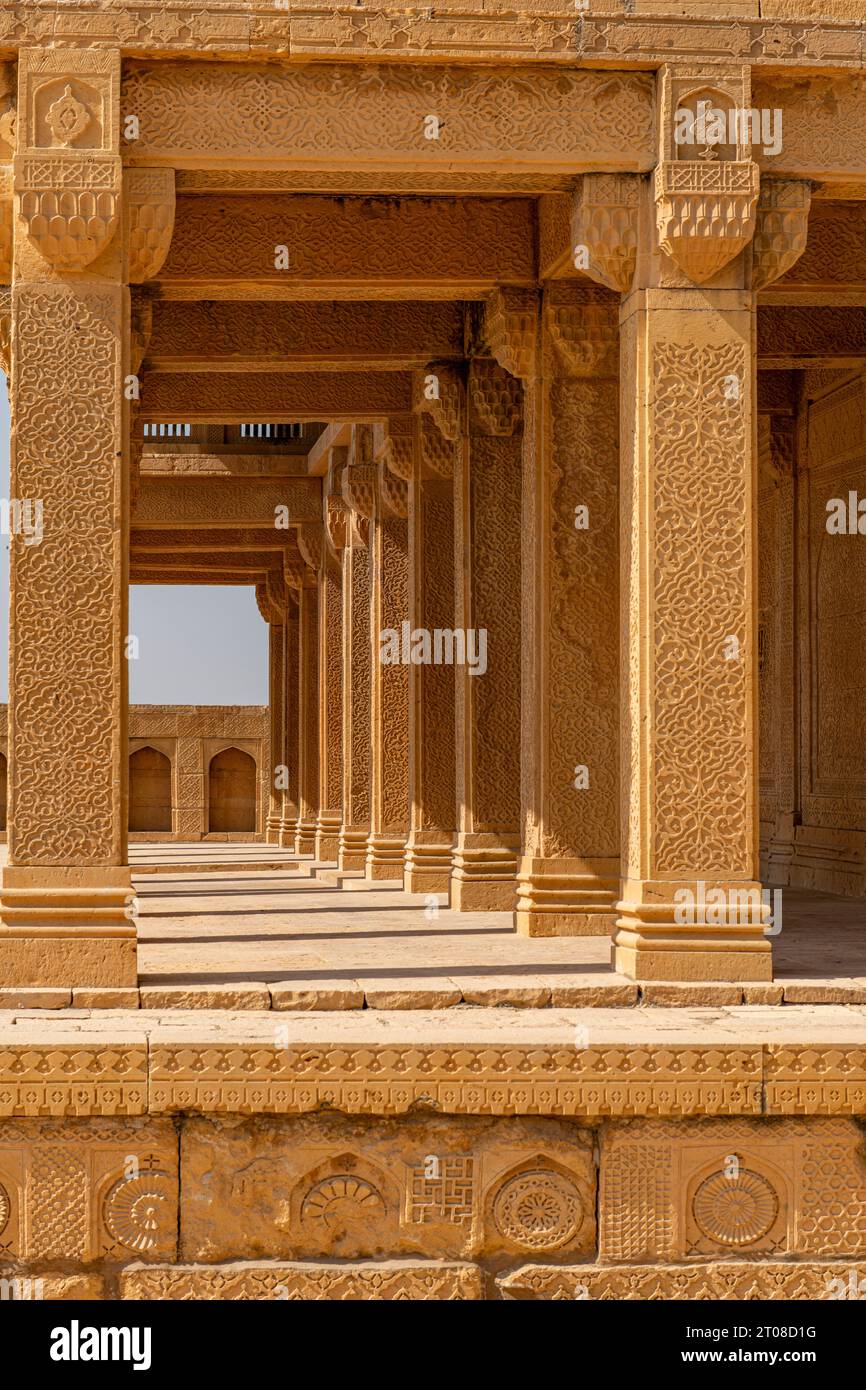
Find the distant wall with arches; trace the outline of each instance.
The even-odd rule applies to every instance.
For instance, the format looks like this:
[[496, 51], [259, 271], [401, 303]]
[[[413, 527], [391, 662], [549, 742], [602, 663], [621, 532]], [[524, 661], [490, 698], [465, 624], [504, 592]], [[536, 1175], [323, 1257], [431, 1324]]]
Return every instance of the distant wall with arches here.
[[[158, 840], [195, 841], [206, 839], [252, 841], [263, 838], [268, 797], [269, 727], [267, 706], [184, 706], [132, 705], [129, 710], [129, 757], [128, 824], [130, 841]], [[7, 706], [0, 704], [0, 844], [7, 840]]]

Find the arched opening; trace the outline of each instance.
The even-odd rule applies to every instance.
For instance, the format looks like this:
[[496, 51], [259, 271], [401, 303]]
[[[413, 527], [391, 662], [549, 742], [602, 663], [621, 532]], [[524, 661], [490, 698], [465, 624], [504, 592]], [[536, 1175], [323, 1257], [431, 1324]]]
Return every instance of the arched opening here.
[[149, 746], [138, 750], [129, 757], [129, 831], [172, 832], [171, 764], [169, 757]]
[[0, 753], [0, 832], [5, 832], [7, 829], [7, 759], [5, 754]]
[[215, 755], [209, 765], [209, 811], [208, 832], [254, 832], [256, 828], [257, 779], [255, 759], [237, 748], [229, 748]]

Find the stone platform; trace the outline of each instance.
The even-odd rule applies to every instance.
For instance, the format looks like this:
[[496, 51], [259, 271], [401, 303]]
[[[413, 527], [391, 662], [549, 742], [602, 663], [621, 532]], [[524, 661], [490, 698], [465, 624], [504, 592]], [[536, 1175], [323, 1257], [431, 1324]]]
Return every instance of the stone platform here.
[[41, 1281], [44, 1297], [175, 1298], [831, 1298], [866, 1276], [866, 1168], [860, 1123], [866, 1111], [866, 1009], [854, 1006], [716, 1009], [488, 1009], [288, 1015], [248, 1011], [5, 1011], [0, 1031], [0, 1278]]

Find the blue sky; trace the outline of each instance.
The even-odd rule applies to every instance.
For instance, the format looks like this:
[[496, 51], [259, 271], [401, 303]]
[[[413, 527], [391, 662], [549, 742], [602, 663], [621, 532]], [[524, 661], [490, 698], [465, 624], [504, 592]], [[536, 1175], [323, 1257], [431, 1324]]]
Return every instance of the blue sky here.
[[[266, 704], [268, 697], [267, 663], [267, 629], [258, 611], [252, 586], [213, 587], [205, 586], [133, 586], [130, 591], [130, 632], [138, 638], [139, 658], [130, 662], [130, 697], [131, 703]], [[0, 566], [0, 640], [4, 657], [0, 666], [0, 703], [8, 698], [8, 573], [9, 537], [2, 536], [2, 562]], [[9, 498], [9, 414], [5, 381], [0, 372], [0, 497]], [[45, 526], [50, 525], [46, 507]]]

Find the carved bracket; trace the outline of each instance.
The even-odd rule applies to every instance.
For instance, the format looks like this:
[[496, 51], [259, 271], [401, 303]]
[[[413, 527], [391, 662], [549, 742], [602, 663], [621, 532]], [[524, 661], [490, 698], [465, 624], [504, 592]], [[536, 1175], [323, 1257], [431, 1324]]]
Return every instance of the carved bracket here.
[[596, 282], [621, 293], [628, 292], [635, 274], [638, 238], [638, 222], [641, 181], [639, 176], [628, 174], [589, 174], [584, 176], [581, 188], [574, 196], [571, 225], [572, 243], [576, 253], [582, 247], [586, 252], [586, 264], [577, 266]]
[[136, 374], [139, 372], [151, 338], [153, 318], [153, 304], [148, 292], [134, 289], [131, 293], [130, 356], [130, 371]]
[[409, 487], [407, 482], [394, 475], [389, 469], [383, 458], [379, 466], [379, 494], [383, 507], [394, 515], [405, 519], [408, 515], [408, 507]]
[[308, 522], [300, 525], [297, 529], [297, 536], [298, 548], [303, 560], [317, 576], [322, 562], [323, 544], [322, 527], [315, 522]]
[[157, 168], [134, 168], [126, 171], [124, 178], [125, 243], [127, 258], [126, 278], [130, 284], [138, 284], [154, 277], [162, 267], [169, 249], [173, 232], [175, 213], [175, 175], [173, 169]]
[[784, 179], [771, 179], [763, 177], [757, 208], [753, 250], [752, 288], [757, 290], [771, 284], [787, 271], [803, 255], [807, 242], [809, 214], [811, 205], [811, 185], [804, 180]]
[[485, 433], [495, 436], [509, 436], [514, 434], [522, 420], [522, 392], [520, 381], [497, 362], [487, 358], [475, 358], [470, 362], [467, 383], [469, 401], [473, 415]]
[[494, 358], [505, 370], [514, 376], [526, 380], [534, 373], [538, 315], [538, 296], [536, 291], [512, 287], [499, 287], [491, 293], [485, 304], [483, 320], [483, 335]]
[[464, 391], [461, 373], [453, 363], [432, 362], [424, 369], [415, 373], [413, 384], [414, 388], [414, 407], [416, 411], [427, 414], [431, 417], [446, 440], [455, 441], [460, 437], [463, 419]]
[[21, 215], [29, 238], [43, 257], [59, 272], [82, 271], [110, 245], [119, 224], [122, 172], [118, 149], [120, 52], [78, 49], [28, 49], [19, 55], [19, 107], [17, 156], [14, 161], [14, 182]]
[[444, 436], [436, 426], [425, 420], [422, 424], [419, 445], [421, 475], [427, 478], [437, 478], [445, 480], [453, 478], [454, 468], [454, 444]]
[[562, 281], [551, 283], [546, 291], [544, 311], [545, 327], [561, 370], [572, 376], [615, 376], [618, 371], [618, 302], [606, 291], [590, 286], [580, 286]]
[[660, 246], [692, 281], [703, 283], [715, 275], [747, 246], [754, 232], [759, 185], [759, 166], [751, 159], [724, 162], [678, 161], [665, 162], [655, 170], [656, 212]]
[[11, 168], [0, 168], [0, 283], [11, 284], [12, 274], [14, 211], [13, 180]]

